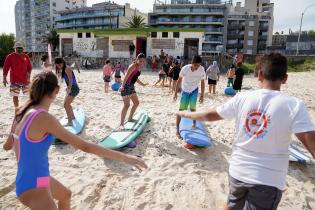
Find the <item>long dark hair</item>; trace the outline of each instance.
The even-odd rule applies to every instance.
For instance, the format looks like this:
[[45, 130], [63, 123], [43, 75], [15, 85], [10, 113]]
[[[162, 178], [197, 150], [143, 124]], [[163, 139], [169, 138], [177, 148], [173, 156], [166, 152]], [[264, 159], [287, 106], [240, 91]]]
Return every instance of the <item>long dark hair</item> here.
[[41, 102], [44, 97], [44, 96], [51, 95], [56, 88], [59, 87], [58, 82], [56, 75], [49, 71], [50, 72], [42, 72], [36, 75], [33, 79], [30, 90], [29, 95], [29, 99], [24, 106], [20, 108], [18, 113], [16, 117], [17, 122], [20, 122], [23, 117], [27, 111], [27, 110], [33, 106], [37, 105]]
[[[66, 67], [66, 63], [64, 59], [62, 57], [58, 57], [56, 58], [55, 59], [55, 64], [60, 64], [62, 63], [63, 65], [61, 74], [62, 78], [64, 78], [66, 73], [65, 72]], [[57, 67], [56, 65], [56, 74], [59, 75], [60, 73], [60, 71]]]

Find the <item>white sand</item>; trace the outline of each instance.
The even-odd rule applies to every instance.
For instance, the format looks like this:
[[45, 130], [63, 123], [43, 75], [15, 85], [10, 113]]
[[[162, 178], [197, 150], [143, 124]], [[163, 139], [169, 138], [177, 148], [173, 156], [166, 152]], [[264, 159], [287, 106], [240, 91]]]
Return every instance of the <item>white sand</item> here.
[[[121, 163], [103, 159], [76, 150], [71, 146], [52, 146], [49, 153], [50, 159], [51, 174], [73, 191], [72, 208], [81, 210], [96, 209], [124, 209], [128, 210], [137, 209], [178, 209], [182, 210], [195, 209], [222, 209], [226, 201], [228, 190], [228, 160], [231, 153], [231, 144], [234, 134], [234, 122], [223, 121], [206, 124], [211, 136], [214, 140], [214, 146], [210, 148], [191, 151], [186, 150], [182, 141], [178, 140], [175, 135], [175, 113], [178, 108], [178, 102], [174, 102], [167, 89], [150, 87], [136, 86], [140, 100], [140, 108], [148, 110], [152, 119], [143, 132], [137, 139], [138, 146], [134, 149], [124, 149], [125, 153], [142, 156], [150, 168], [141, 173]], [[73, 106], [83, 106], [86, 112], [87, 120], [85, 129], [80, 136], [90, 142], [96, 142], [106, 136], [114, 128], [118, 125], [122, 101], [120, 95], [116, 92], [112, 92], [107, 95], [103, 94], [103, 84], [101, 71], [86, 71], [77, 75], [81, 91]], [[16, 162], [13, 152], [3, 152], [2, 145], [7, 135], [13, 114], [12, 101], [8, 94], [8, 89], [4, 89], [1, 83], [0, 94], [0, 142], [1, 146], [0, 159], [0, 209], [25, 209], [16, 198], [14, 183], [16, 172]], [[315, 209], [315, 163], [305, 166], [296, 164], [290, 164], [286, 188], [279, 209], [284, 210]], [[283, 86], [283, 92], [303, 99], [315, 123], [315, 103], [314, 90], [315, 72], [308, 73], [290, 74], [288, 84]], [[198, 105], [199, 110], [215, 106], [230, 99], [221, 93], [226, 83], [226, 78], [222, 78], [218, 86], [219, 93], [215, 96], [207, 96], [204, 105]], [[65, 85], [63, 84], [61, 93], [51, 108], [50, 112], [59, 118], [66, 114], [63, 108], [63, 99], [65, 95]], [[246, 76], [244, 82], [244, 92], [257, 86], [256, 79], [251, 76]], [[155, 74], [143, 73], [141, 80], [152, 83], [159, 77]], [[2, 81], [2, 72], [0, 72], [0, 81]]]

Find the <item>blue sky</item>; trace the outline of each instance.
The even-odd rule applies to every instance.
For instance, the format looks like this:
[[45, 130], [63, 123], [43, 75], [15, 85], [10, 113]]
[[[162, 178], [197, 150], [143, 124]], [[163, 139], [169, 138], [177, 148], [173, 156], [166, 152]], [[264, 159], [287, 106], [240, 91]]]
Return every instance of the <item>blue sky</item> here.
[[[274, 32], [280, 31], [279, 32], [283, 31], [287, 34], [290, 27], [293, 31], [298, 30], [300, 21], [301, 14], [306, 7], [311, 4], [315, 4], [315, 0], [272, 0], [275, 5], [275, 11], [274, 15], [275, 19], [274, 28]], [[0, 33], [15, 33], [14, 7], [16, 0], [0, 0]], [[115, 0], [115, 2], [119, 4], [130, 3], [132, 7], [135, 7], [144, 12], [152, 11], [154, 0]], [[308, 9], [305, 15], [302, 29], [305, 30], [315, 29], [315, 6]], [[95, 3], [104, 2], [104, 0], [88, 0], [88, 5]], [[238, 1], [244, 2], [244, 0], [240, 0]]]

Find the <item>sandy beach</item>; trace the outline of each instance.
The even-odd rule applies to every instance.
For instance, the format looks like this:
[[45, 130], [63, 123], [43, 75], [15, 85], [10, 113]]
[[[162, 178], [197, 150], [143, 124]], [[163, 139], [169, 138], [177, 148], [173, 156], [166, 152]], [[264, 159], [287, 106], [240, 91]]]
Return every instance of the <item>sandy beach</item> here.
[[[72, 209], [81, 210], [99, 210], [103, 209], [114, 210], [133, 210], [137, 209], [156, 210], [177, 210], [222, 209], [226, 201], [228, 193], [228, 163], [231, 152], [231, 146], [234, 136], [234, 121], [225, 121], [206, 123], [208, 131], [213, 141], [213, 146], [209, 148], [190, 151], [183, 147], [184, 142], [175, 137], [175, 114], [178, 109], [178, 102], [173, 102], [173, 96], [169, 94], [168, 88], [156, 88], [152, 86], [158, 78], [157, 73], [143, 72], [140, 79], [151, 84], [146, 87], [136, 86], [140, 102], [140, 109], [145, 109], [150, 113], [151, 121], [137, 139], [137, 147], [133, 149], [122, 149], [124, 153], [141, 156], [150, 168], [142, 173], [122, 163], [102, 159], [98, 157], [81, 152], [68, 145], [58, 146], [52, 146], [49, 153], [51, 174], [72, 191]], [[86, 125], [81, 137], [88, 141], [96, 143], [110, 133], [119, 123], [120, 112], [123, 104], [120, 94], [116, 92], [104, 93], [104, 84], [102, 78], [102, 72], [89, 70], [80, 74], [76, 73], [81, 91], [73, 103], [74, 107], [82, 106], [86, 114]], [[5, 152], [2, 148], [11, 124], [14, 110], [12, 101], [7, 89], [0, 84], [0, 112], [1, 116], [0, 125], [0, 210], [26, 209], [17, 199], [15, 193], [16, 160], [13, 151]], [[307, 210], [315, 209], [315, 165], [313, 161], [310, 165], [303, 165], [296, 163], [290, 163], [285, 191], [278, 209], [283, 210]], [[286, 94], [298, 97], [304, 101], [315, 124], [315, 102], [314, 91], [315, 71], [311, 72], [289, 74], [289, 81], [282, 89]], [[222, 93], [226, 83], [226, 78], [222, 76], [217, 87], [219, 93], [210, 96], [206, 94], [205, 101], [202, 105], [198, 104], [197, 110], [202, 110], [217, 106], [230, 99]], [[65, 96], [65, 85], [64, 82], [59, 95], [49, 112], [58, 118], [64, 117], [63, 100]], [[245, 77], [243, 85], [244, 91], [249, 91], [257, 88], [257, 79], [250, 75]], [[2, 70], [0, 70], [0, 80], [2, 83]], [[35, 69], [32, 74], [39, 73]], [[26, 100], [25, 96], [22, 101]]]

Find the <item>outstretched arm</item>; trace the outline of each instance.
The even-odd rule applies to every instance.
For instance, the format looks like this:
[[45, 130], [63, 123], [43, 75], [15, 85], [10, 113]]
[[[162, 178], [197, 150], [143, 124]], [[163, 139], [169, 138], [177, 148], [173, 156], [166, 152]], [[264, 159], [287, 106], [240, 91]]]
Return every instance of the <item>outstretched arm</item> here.
[[214, 121], [223, 120], [223, 118], [219, 115], [215, 109], [210, 109], [210, 110], [202, 112], [193, 112], [181, 111], [176, 114], [180, 117], [186, 118], [189, 118], [193, 120], [202, 121]]
[[137, 82], [139, 84], [143, 86], [149, 85], [147, 83], [143, 83], [142, 81], [138, 79]]
[[14, 118], [13, 122], [11, 126], [10, 132], [6, 141], [3, 146], [3, 149], [7, 151], [7, 150], [11, 150], [13, 146], [14, 142], [13, 134], [16, 129], [17, 123], [16, 119]]
[[301, 141], [306, 148], [312, 155], [315, 160], [315, 131], [311, 131], [309, 132], [299, 133], [295, 134], [297, 138]]
[[71, 133], [62, 127], [58, 120], [49, 114], [45, 113], [41, 120], [42, 126], [42, 131], [50, 133], [60, 139], [85, 152], [93, 154], [103, 158], [107, 158], [124, 162], [131, 165], [136, 167], [141, 170], [147, 167], [143, 160], [139, 158], [134, 156], [128, 155], [109, 149], [100, 146], [93, 143], [89, 143], [78, 136]]
[[181, 75], [177, 81], [174, 95], [174, 99], [176, 102], [177, 98], [177, 94], [179, 89], [179, 85], [180, 85], [182, 81], [182, 78]]

